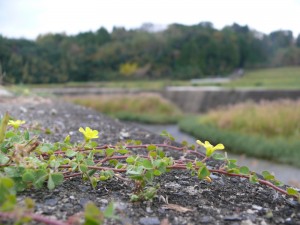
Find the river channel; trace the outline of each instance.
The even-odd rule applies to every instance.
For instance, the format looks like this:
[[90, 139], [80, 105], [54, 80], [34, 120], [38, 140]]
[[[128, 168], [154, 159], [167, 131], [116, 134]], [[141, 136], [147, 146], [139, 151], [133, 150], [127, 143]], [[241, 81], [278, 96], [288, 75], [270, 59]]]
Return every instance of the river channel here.
[[[286, 184], [300, 188], [300, 168], [293, 167], [288, 165], [280, 164], [265, 160], [258, 159], [250, 157], [243, 155], [237, 155], [229, 153], [228, 152], [228, 156], [238, 160], [238, 164], [242, 166], [243, 165], [249, 167], [253, 171], [260, 173], [265, 170], [266, 170], [274, 174], [276, 178]], [[177, 125], [151, 125], [138, 123], [134, 123], [134, 124], [143, 128], [149, 131], [159, 134], [164, 130], [171, 134], [175, 138], [177, 142], [181, 142], [184, 140], [191, 144], [196, 142], [196, 138], [189, 135], [180, 131]]]

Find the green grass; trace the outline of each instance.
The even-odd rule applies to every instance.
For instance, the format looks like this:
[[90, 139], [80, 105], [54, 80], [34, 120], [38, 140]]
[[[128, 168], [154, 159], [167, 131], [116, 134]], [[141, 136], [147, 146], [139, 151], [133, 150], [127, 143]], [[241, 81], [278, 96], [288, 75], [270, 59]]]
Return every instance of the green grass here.
[[179, 124], [180, 129], [202, 140], [209, 140], [215, 144], [219, 143], [223, 143], [229, 151], [237, 153], [243, 153], [252, 156], [289, 164], [300, 167], [300, 100], [296, 101], [288, 100], [280, 100], [271, 102], [264, 101], [258, 104], [249, 102], [221, 108], [211, 111], [206, 114], [182, 119]]
[[300, 89], [300, 67], [282, 67], [280, 68], [274, 68], [255, 70], [247, 72], [247, 70], [243, 77], [232, 81], [232, 82], [221, 85], [227, 87], [252, 87], [257, 88], [280, 89]]
[[68, 87], [85, 87], [106, 88], [119, 88], [132, 89], [153, 90], [162, 90], [164, 87], [169, 86], [187, 86], [191, 85], [189, 80], [184, 81], [180, 80], [134, 80], [132, 81], [126, 81], [94, 82], [71, 82], [63, 84], [37, 84], [25, 85], [25, 87], [34, 88], [52, 88], [61, 87], [59, 88]]
[[166, 79], [148, 80], [123, 80], [96, 82], [70, 82], [62, 84], [34, 84], [22, 85], [22, 87], [32, 89], [36, 88], [77, 87], [113, 88], [137, 89], [146, 90], [161, 90], [167, 86], [218, 86], [226, 88], [256, 88], [279, 89], [300, 89], [300, 67], [281, 67], [279, 68], [272, 68], [253, 70], [246, 71], [244, 76], [238, 79], [236, 79], [228, 83], [217, 83], [193, 84], [188, 80], [170, 80]]
[[284, 163], [300, 167], [300, 139], [296, 140], [288, 141], [284, 138], [266, 138], [260, 135], [251, 135], [240, 132], [220, 129], [212, 125], [205, 124], [201, 123], [201, 117], [195, 117], [187, 117], [183, 119], [179, 122], [179, 126], [181, 130], [194, 136], [202, 141], [207, 140], [214, 144], [223, 143], [225, 146], [225, 150], [231, 152], [240, 154], [241, 153], [259, 158], [271, 160], [277, 162]]
[[65, 97], [65, 100], [70, 101], [74, 103], [89, 107], [97, 110], [108, 115], [124, 120], [135, 121], [146, 123], [164, 124], [171, 123], [175, 123], [181, 118], [182, 114], [180, 110], [174, 105], [160, 96], [156, 94], [147, 94], [143, 94], [127, 95], [102, 95], [67, 97]]

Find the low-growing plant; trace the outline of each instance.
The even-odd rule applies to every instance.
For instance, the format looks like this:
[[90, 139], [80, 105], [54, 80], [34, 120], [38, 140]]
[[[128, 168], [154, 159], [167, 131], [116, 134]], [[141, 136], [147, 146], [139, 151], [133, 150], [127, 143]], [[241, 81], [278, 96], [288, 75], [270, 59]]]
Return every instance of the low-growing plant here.
[[[16, 199], [16, 192], [32, 188], [38, 189], [46, 185], [49, 189], [53, 189], [60, 185], [64, 180], [79, 176], [90, 181], [92, 187], [96, 188], [99, 182], [104, 182], [115, 177], [121, 178], [119, 182], [123, 180], [130, 181], [134, 184], [131, 197], [132, 201], [145, 201], [154, 199], [159, 188], [155, 178], [160, 176], [172, 170], [185, 170], [190, 171], [191, 176], [196, 176], [201, 180], [212, 182], [211, 173], [246, 178], [252, 183], [259, 183], [267, 186], [281, 193], [295, 198], [300, 202], [300, 194], [294, 189], [290, 187], [285, 189], [282, 183], [276, 179], [273, 175], [266, 171], [262, 173], [263, 179], [259, 178], [256, 173], [251, 171], [246, 166], [238, 167], [235, 159], [229, 159], [225, 154], [215, 153], [224, 149], [224, 144], [214, 146], [207, 141], [203, 142], [197, 140], [197, 146], [182, 143], [182, 147], [172, 146], [170, 141], [156, 144], [144, 144], [139, 141], [132, 140], [112, 145], [98, 145], [93, 139], [98, 138], [98, 131], [88, 127], [78, 129], [83, 135], [83, 141], [79, 143], [72, 143], [69, 135], [61, 142], [51, 144], [40, 141], [29, 128], [24, 125], [25, 121], [10, 121], [7, 113], [2, 119], [0, 130], [3, 137], [0, 142], [0, 220], [15, 219], [20, 225], [31, 220], [48, 224], [68, 225], [80, 223], [83, 217], [85, 225], [102, 224], [105, 218], [119, 219], [114, 212], [114, 208], [112, 204], [102, 213], [94, 204], [90, 203], [85, 206], [85, 212], [71, 217], [66, 221], [59, 221], [33, 213], [34, 203], [31, 199], [25, 199], [25, 207], [19, 206]], [[207, 167], [207, 160], [213, 159], [223, 161], [219, 167]], [[166, 157], [166, 151], [176, 151], [182, 153], [180, 157]], [[169, 133], [163, 131], [163, 135], [170, 140], [175, 140]], [[200, 147], [204, 147], [207, 150], [203, 154]], [[136, 154], [134, 150], [140, 150], [141, 154]]]

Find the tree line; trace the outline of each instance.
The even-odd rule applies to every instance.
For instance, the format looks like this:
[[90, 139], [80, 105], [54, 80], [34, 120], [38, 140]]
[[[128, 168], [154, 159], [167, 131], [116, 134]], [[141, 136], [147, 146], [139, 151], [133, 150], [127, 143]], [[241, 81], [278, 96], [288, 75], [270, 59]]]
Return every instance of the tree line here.
[[188, 26], [173, 23], [163, 30], [154, 33], [152, 24], [144, 24], [140, 28], [127, 30], [121, 27], [116, 27], [109, 33], [103, 26], [94, 32], [83, 32], [76, 35], [56, 34], [49, 34], [39, 35], [36, 40], [6, 38], [0, 35], [0, 75], [5, 73], [4, 82], [9, 83], [62, 83], [72, 81], [103, 81], [121, 79], [186, 79], [213, 76], [226, 76], [239, 68], [256, 68], [294, 65], [300, 65], [300, 35], [295, 39], [291, 31], [287, 30], [274, 31], [267, 35], [251, 29], [247, 26], [243, 26], [236, 24], [231, 25], [219, 30], [214, 28], [211, 22], [202, 22], [196, 25]]

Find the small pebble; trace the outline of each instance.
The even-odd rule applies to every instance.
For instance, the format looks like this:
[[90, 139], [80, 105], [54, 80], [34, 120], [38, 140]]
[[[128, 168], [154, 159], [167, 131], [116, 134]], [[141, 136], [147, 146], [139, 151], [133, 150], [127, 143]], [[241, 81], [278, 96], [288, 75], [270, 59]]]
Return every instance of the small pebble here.
[[266, 220], [262, 220], [260, 223], [260, 225], [266, 225], [268, 224], [264, 221]]
[[148, 213], [152, 213], [154, 211], [150, 208], [152, 207], [147, 206], [149, 207], [146, 207], [146, 212]]
[[65, 203], [69, 201], [67, 198], [64, 198], [60, 201], [63, 203]]
[[160, 224], [160, 220], [156, 217], [142, 217], [141, 219], [140, 217], [139, 223], [143, 225], [158, 225]]
[[57, 114], [57, 110], [53, 108], [52, 108], [50, 112], [51, 115], [56, 115]]
[[106, 199], [100, 199], [99, 202], [103, 204], [108, 204], [108, 200]]
[[28, 111], [25, 107], [21, 106], [20, 109], [21, 113], [26, 113]]
[[246, 211], [248, 214], [254, 214], [255, 212], [253, 210], [249, 209]]
[[198, 221], [202, 224], [210, 223], [212, 221], [212, 217], [208, 216], [204, 216]]
[[224, 219], [226, 221], [241, 221], [241, 218], [240, 217], [236, 215], [231, 215], [233, 216], [225, 216]]
[[47, 199], [45, 200], [45, 204], [51, 206], [55, 206], [57, 204], [58, 200], [59, 199], [53, 198], [49, 199]]
[[177, 190], [181, 188], [181, 185], [175, 182], [171, 182], [167, 183], [163, 186], [166, 186], [164, 187], [170, 189]]
[[257, 205], [252, 205], [252, 209], [258, 210], [262, 210], [262, 207]]
[[62, 211], [66, 211], [72, 209], [73, 207], [74, 206], [70, 203], [66, 203], [65, 205], [64, 203], [61, 209]]
[[241, 225], [254, 225], [254, 224], [251, 220], [247, 219], [248, 220], [243, 220], [241, 223]]
[[115, 202], [114, 204], [116, 209], [122, 211], [126, 209], [127, 208], [127, 204], [123, 202]]
[[199, 191], [192, 186], [188, 186], [185, 190], [189, 195], [196, 195]]
[[43, 110], [38, 110], [37, 113], [41, 115], [45, 114], [45, 111]]
[[285, 222], [290, 223], [291, 222], [291, 218], [286, 218]]
[[79, 201], [80, 204], [83, 208], [90, 200], [86, 198], [81, 198]]

